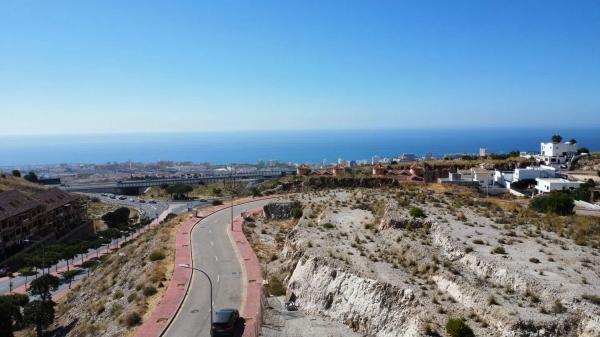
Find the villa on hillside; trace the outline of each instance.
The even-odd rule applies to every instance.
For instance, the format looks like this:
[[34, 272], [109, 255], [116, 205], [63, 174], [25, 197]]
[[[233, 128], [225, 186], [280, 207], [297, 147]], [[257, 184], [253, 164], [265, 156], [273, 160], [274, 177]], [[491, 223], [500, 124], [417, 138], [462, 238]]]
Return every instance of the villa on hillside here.
[[571, 181], [561, 178], [535, 178], [537, 183], [535, 187], [539, 194], [543, 194], [548, 193], [554, 191], [565, 191], [577, 189], [583, 182], [579, 182]]
[[555, 142], [541, 143], [541, 149], [540, 154], [535, 158], [539, 161], [551, 166], [557, 166], [561, 165], [566, 164], [569, 160], [578, 155], [578, 147], [577, 143], [573, 141], [563, 143], [559, 142]]

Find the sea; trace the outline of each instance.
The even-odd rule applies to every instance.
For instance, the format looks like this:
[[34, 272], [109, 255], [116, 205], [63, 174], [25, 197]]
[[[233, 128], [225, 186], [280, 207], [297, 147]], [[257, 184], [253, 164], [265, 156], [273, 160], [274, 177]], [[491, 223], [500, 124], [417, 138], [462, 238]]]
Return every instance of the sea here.
[[541, 142], [548, 141], [553, 134], [561, 134], [565, 140], [576, 139], [579, 145], [594, 151], [600, 151], [600, 128], [555, 129], [418, 129], [283, 131], [209, 132], [197, 133], [151, 133], [117, 134], [55, 135], [0, 135], [0, 167], [12, 167], [66, 163], [155, 162], [161, 160], [203, 162], [217, 164], [240, 163], [255, 163], [261, 160], [273, 160], [296, 163], [331, 163], [339, 160], [369, 160], [374, 156], [393, 158], [404, 153], [411, 153], [420, 156], [430, 153], [436, 156], [453, 153], [478, 153], [482, 147], [494, 153], [507, 153], [514, 150], [539, 152]]

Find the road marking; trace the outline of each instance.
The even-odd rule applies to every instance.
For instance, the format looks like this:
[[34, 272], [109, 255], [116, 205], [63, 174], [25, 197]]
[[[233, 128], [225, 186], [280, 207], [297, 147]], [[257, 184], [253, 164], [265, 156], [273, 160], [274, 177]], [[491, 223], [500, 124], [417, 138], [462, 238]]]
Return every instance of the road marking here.
[[221, 281], [220, 280], [220, 274], [218, 274], [217, 277], [217, 282]]
[[215, 260], [218, 261], [218, 256], [215, 256]]
[[210, 243], [211, 246], [214, 246], [214, 242], [212, 240]]

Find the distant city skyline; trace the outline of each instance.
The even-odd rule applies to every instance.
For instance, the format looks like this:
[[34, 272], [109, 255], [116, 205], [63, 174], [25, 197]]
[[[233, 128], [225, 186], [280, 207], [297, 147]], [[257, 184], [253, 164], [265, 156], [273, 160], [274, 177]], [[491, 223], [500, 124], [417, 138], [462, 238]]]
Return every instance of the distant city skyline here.
[[118, 1], [86, 2], [64, 1], [42, 2], [3, 1], [0, 8], [0, 135], [153, 132], [202, 132], [247, 130], [406, 129], [600, 127], [600, 1], [436, 1], [414, 2], [380, 1], [336, 1], [267, 1], [170, 2]]

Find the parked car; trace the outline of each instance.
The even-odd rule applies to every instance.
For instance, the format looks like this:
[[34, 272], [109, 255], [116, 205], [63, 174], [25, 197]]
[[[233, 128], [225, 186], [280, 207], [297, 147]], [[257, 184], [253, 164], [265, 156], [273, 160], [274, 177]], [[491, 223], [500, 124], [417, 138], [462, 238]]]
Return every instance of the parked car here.
[[220, 336], [233, 336], [239, 317], [239, 311], [235, 309], [221, 309], [216, 312], [213, 323], [211, 329], [211, 336], [215, 337]]
[[145, 203], [147, 202], [143, 199], [139, 199], [139, 203]]
[[117, 199], [121, 200], [125, 200], [128, 198], [124, 196], [121, 196]]
[[156, 204], [158, 202], [156, 200], [152, 199], [148, 201], [150, 202], [148, 203], [152, 204]]
[[109, 198], [112, 199], [116, 199], [116, 196], [114, 195], [110, 195]]

